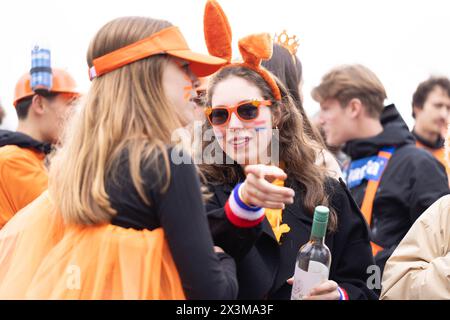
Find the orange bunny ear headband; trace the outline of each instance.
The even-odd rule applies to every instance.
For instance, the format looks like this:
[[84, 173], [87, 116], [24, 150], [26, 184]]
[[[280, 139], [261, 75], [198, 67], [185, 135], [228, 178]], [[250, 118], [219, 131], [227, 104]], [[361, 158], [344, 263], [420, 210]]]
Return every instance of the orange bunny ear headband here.
[[[204, 20], [204, 30], [206, 43], [208, 50], [211, 55], [225, 59], [228, 63], [225, 67], [236, 64], [231, 64], [232, 50], [232, 32], [227, 17], [216, 0], [208, 0], [205, 7]], [[272, 39], [268, 33], [251, 35], [243, 38], [238, 42], [240, 52], [244, 62], [236, 65], [241, 65], [250, 69], [258, 73], [266, 82], [269, 85], [276, 100], [281, 100], [281, 95], [280, 90], [274, 79], [261, 65], [261, 61], [270, 59], [272, 55], [273, 49]]]
[[153, 55], [162, 54], [167, 54], [188, 61], [193, 72], [199, 77], [203, 77], [211, 74], [215, 72], [228, 61], [215, 57], [196, 53], [190, 50], [183, 36], [177, 27], [173, 26], [164, 29], [146, 38], [116, 50], [93, 60], [93, 65], [89, 70], [89, 75], [91, 80], [102, 75], [122, 67], [126, 65]]

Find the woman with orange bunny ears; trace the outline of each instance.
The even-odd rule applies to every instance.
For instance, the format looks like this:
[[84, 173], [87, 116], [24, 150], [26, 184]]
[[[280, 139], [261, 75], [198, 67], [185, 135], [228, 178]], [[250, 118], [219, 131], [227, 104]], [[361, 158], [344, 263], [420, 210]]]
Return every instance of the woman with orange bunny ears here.
[[189, 122], [192, 117], [193, 106], [185, 100], [185, 87], [193, 87], [197, 76], [207, 76], [225, 63], [222, 59], [195, 53], [190, 50], [178, 28], [165, 21], [141, 17], [127, 17], [114, 20], [102, 27], [91, 43], [87, 55], [92, 86], [84, 104], [73, 119], [64, 144], [52, 162], [49, 191], [15, 216], [0, 232], [0, 299], [234, 299], [237, 294], [234, 261], [219, 248], [214, 248], [201, 196], [199, 179], [194, 165], [175, 165], [168, 156], [173, 148], [170, 138], [173, 131]]
[[[326, 242], [332, 253], [330, 279], [312, 290], [308, 299], [371, 299], [377, 297], [366, 285], [366, 270], [373, 262], [367, 228], [363, 218], [344, 183], [331, 178], [326, 178], [324, 172], [314, 164], [316, 151], [308, 144], [302, 124], [301, 116], [283, 85], [272, 75], [260, 66], [261, 60], [270, 58], [272, 47], [271, 37], [267, 34], [251, 35], [239, 41], [239, 48], [243, 58], [243, 63], [231, 63], [231, 29], [224, 13], [216, 1], [208, 1], [205, 12], [205, 30], [208, 49], [211, 54], [226, 59], [229, 63], [211, 77], [207, 91], [208, 105], [206, 113], [208, 119], [204, 129], [212, 129], [214, 133], [213, 145], [216, 152], [213, 159], [205, 159], [206, 164], [199, 166], [213, 195], [207, 205], [208, 216], [215, 243], [231, 254], [236, 260], [240, 299], [290, 299], [292, 286], [287, 282], [294, 274], [296, 256], [300, 246], [307, 242], [310, 234], [314, 207], [320, 204], [329, 206], [332, 210]], [[273, 166], [276, 161], [275, 147], [278, 142], [280, 167]], [[252, 232], [255, 236], [252, 241], [248, 234]], [[224, 160], [220, 164], [211, 160]]]

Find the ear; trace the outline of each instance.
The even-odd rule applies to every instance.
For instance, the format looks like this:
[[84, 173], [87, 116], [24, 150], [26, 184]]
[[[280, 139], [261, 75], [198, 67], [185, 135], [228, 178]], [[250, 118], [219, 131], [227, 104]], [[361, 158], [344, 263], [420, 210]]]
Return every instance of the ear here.
[[422, 111], [424, 109], [417, 106], [413, 106], [413, 113], [416, 118], [417, 118], [417, 114], [418, 116]]
[[349, 113], [351, 118], [355, 119], [363, 115], [365, 111], [363, 106], [361, 100], [357, 98], [354, 98], [350, 100], [350, 101], [347, 105], [346, 109], [347, 109]]
[[256, 34], [245, 37], [239, 40], [239, 49], [243, 58], [244, 62], [254, 67], [258, 67], [261, 63], [262, 60], [267, 60], [271, 58], [273, 51], [273, 43], [272, 39], [268, 33], [263, 33], [261, 34]]
[[232, 58], [232, 32], [227, 18], [220, 5], [214, 0], [208, 0], [205, 7], [204, 16], [204, 34], [207, 47], [210, 54], [214, 56], [222, 58], [230, 62]]
[[41, 115], [44, 114], [44, 98], [40, 96], [37, 94], [35, 94], [32, 99], [32, 102], [30, 106], [30, 110], [31, 108], [35, 114]]

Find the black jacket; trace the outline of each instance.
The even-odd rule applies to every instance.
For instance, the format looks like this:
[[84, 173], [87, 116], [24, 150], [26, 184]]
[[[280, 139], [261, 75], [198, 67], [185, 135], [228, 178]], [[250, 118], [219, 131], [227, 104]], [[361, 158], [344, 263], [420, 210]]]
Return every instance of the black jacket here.
[[6, 130], [0, 130], [0, 147], [8, 145], [15, 145], [21, 148], [34, 149], [42, 153], [47, 154], [51, 152], [52, 146], [47, 143], [40, 142], [23, 133], [10, 131]]
[[415, 132], [415, 130], [414, 130], [411, 132], [413, 136], [419, 143], [432, 150], [437, 150], [443, 148], [445, 145], [445, 139], [440, 136], [439, 136], [437, 141], [434, 143], [432, 143], [424, 139]]
[[[235, 258], [236, 262], [239, 287], [239, 299], [290, 299], [292, 286], [287, 284], [286, 280], [294, 275], [296, 258], [299, 248], [309, 240], [312, 224], [312, 215], [308, 214], [302, 205], [303, 189], [298, 183], [288, 178], [286, 182], [286, 186], [293, 188], [296, 194], [292, 205], [287, 205], [283, 213], [283, 223], [287, 223], [291, 229], [289, 233], [283, 235], [281, 239], [281, 245], [277, 242], [271, 227], [266, 218], [259, 227], [247, 229], [234, 227], [227, 219], [223, 208], [234, 186], [230, 185], [210, 185], [210, 190], [215, 194], [207, 205], [208, 216], [211, 230], [215, 244], [221, 247]], [[349, 293], [350, 299], [377, 299], [376, 293], [366, 287], [366, 280], [369, 276], [366, 272], [368, 267], [374, 264], [369, 242], [368, 228], [357, 206], [344, 183], [330, 179], [327, 183], [332, 206], [336, 211], [338, 218], [338, 231], [333, 234], [328, 234], [325, 241], [332, 254], [332, 260], [330, 272], [330, 279], [335, 281]], [[241, 180], [245, 180], [242, 174]]]
[[[380, 149], [385, 146], [395, 146], [396, 148], [384, 172], [374, 201], [371, 228], [372, 241], [384, 248], [375, 258], [377, 265], [383, 270], [387, 260], [418, 217], [432, 204], [438, 199], [449, 192], [447, 178], [444, 167], [429, 153], [416, 147], [414, 138], [394, 105], [388, 105], [384, 110], [381, 119], [384, 131], [373, 138], [353, 140], [347, 143], [344, 150], [353, 160], [361, 159], [367, 157], [377, 155]], [[365, 193], [367, 181], [356, 187], [350, 190], [357, 203], [361, 206]]]

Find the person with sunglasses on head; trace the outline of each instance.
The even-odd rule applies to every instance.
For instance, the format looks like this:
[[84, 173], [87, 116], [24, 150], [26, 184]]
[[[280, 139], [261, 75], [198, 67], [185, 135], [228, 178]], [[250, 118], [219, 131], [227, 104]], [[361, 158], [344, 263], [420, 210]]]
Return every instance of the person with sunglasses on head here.
[[[307, 298], [312, 300], [377, 299], [376, 295], [366, 285], [368, 267], [374, 263], [371, 253], [367, 227], [359, 210], [344, 184], [326, 176], [325, 171], [315, 164], [315, 151], [306, 138], [301, 116], [287, 90], [281, 82], [260, 65], [261, 60], [270, 58], [272, 48], [271, 37], [267, 34], [252, 35], [239, 40], [239, 47], [244, 61], [240, 63], [231, 63], [231, 34], [227, 18], [216, 1], [208, 1], [205, 12], [205, 30], [208, 49], [211, 54], [225, 58], [230, 62], [211, 77], [207, 91], [207, 101], [205, 130], [213, 130], [213, 141], [204, 141], [203, 154], [208, 158], [207, 148], [215, 150], [200, 168], [211, 194], [207, 207], [209, 221], [215, 243], [236, 259], [239, 288], [239, 299], [290, 299], [292, 287], [290, 279], [294, 273], [296, 258], [299, 248], [308, 241], [312, 225], [314, 208], [318, 205], [328, 205], [332, 211], [325, 242], [333, 253], [329, 280], [316, 287]], [[279, 144], [279, 166], [276, 166], [276, 148]]]
[[53, 85], [50, 90], [33, 91], [31, 84], [31, 72], [25, 73], [16, 84], [13, 104], [17, 113], [19, 123], [16, 131], [0, 130], [0, 229], [21, 209], [25, 207], [48, 188], [48, 174], [45, 162], [52, 150], [52, 146], [59, 142], [65, 123], [79, 96], [76, 83], [72, 76], [65, 70], [53, 68], [51, 72]]
[[195, 165], [190, 164], [175, 165], [170, 156], [171, 151], [178, 148], [171, 140], [172, 132], [193, 120], [193, 106], [186, 94], [195, 87], [196, 76], [208, 76], [225, 63], [223, 59], [200, 54], [191, 51], [178, 28], [166, 21], [143, 17], [123, 17], [111, 21], [100, 29], [90, 44], [87, 57], [92, 84], [84, 102], [72, 120], [63, 144], [52, 161], [49, 190], [14, 217], [0, 233], [0, 299], [233, 299], [238, 295], [234, 261], [218, 247], [214, 248], [201, 195], [199, 179]]

